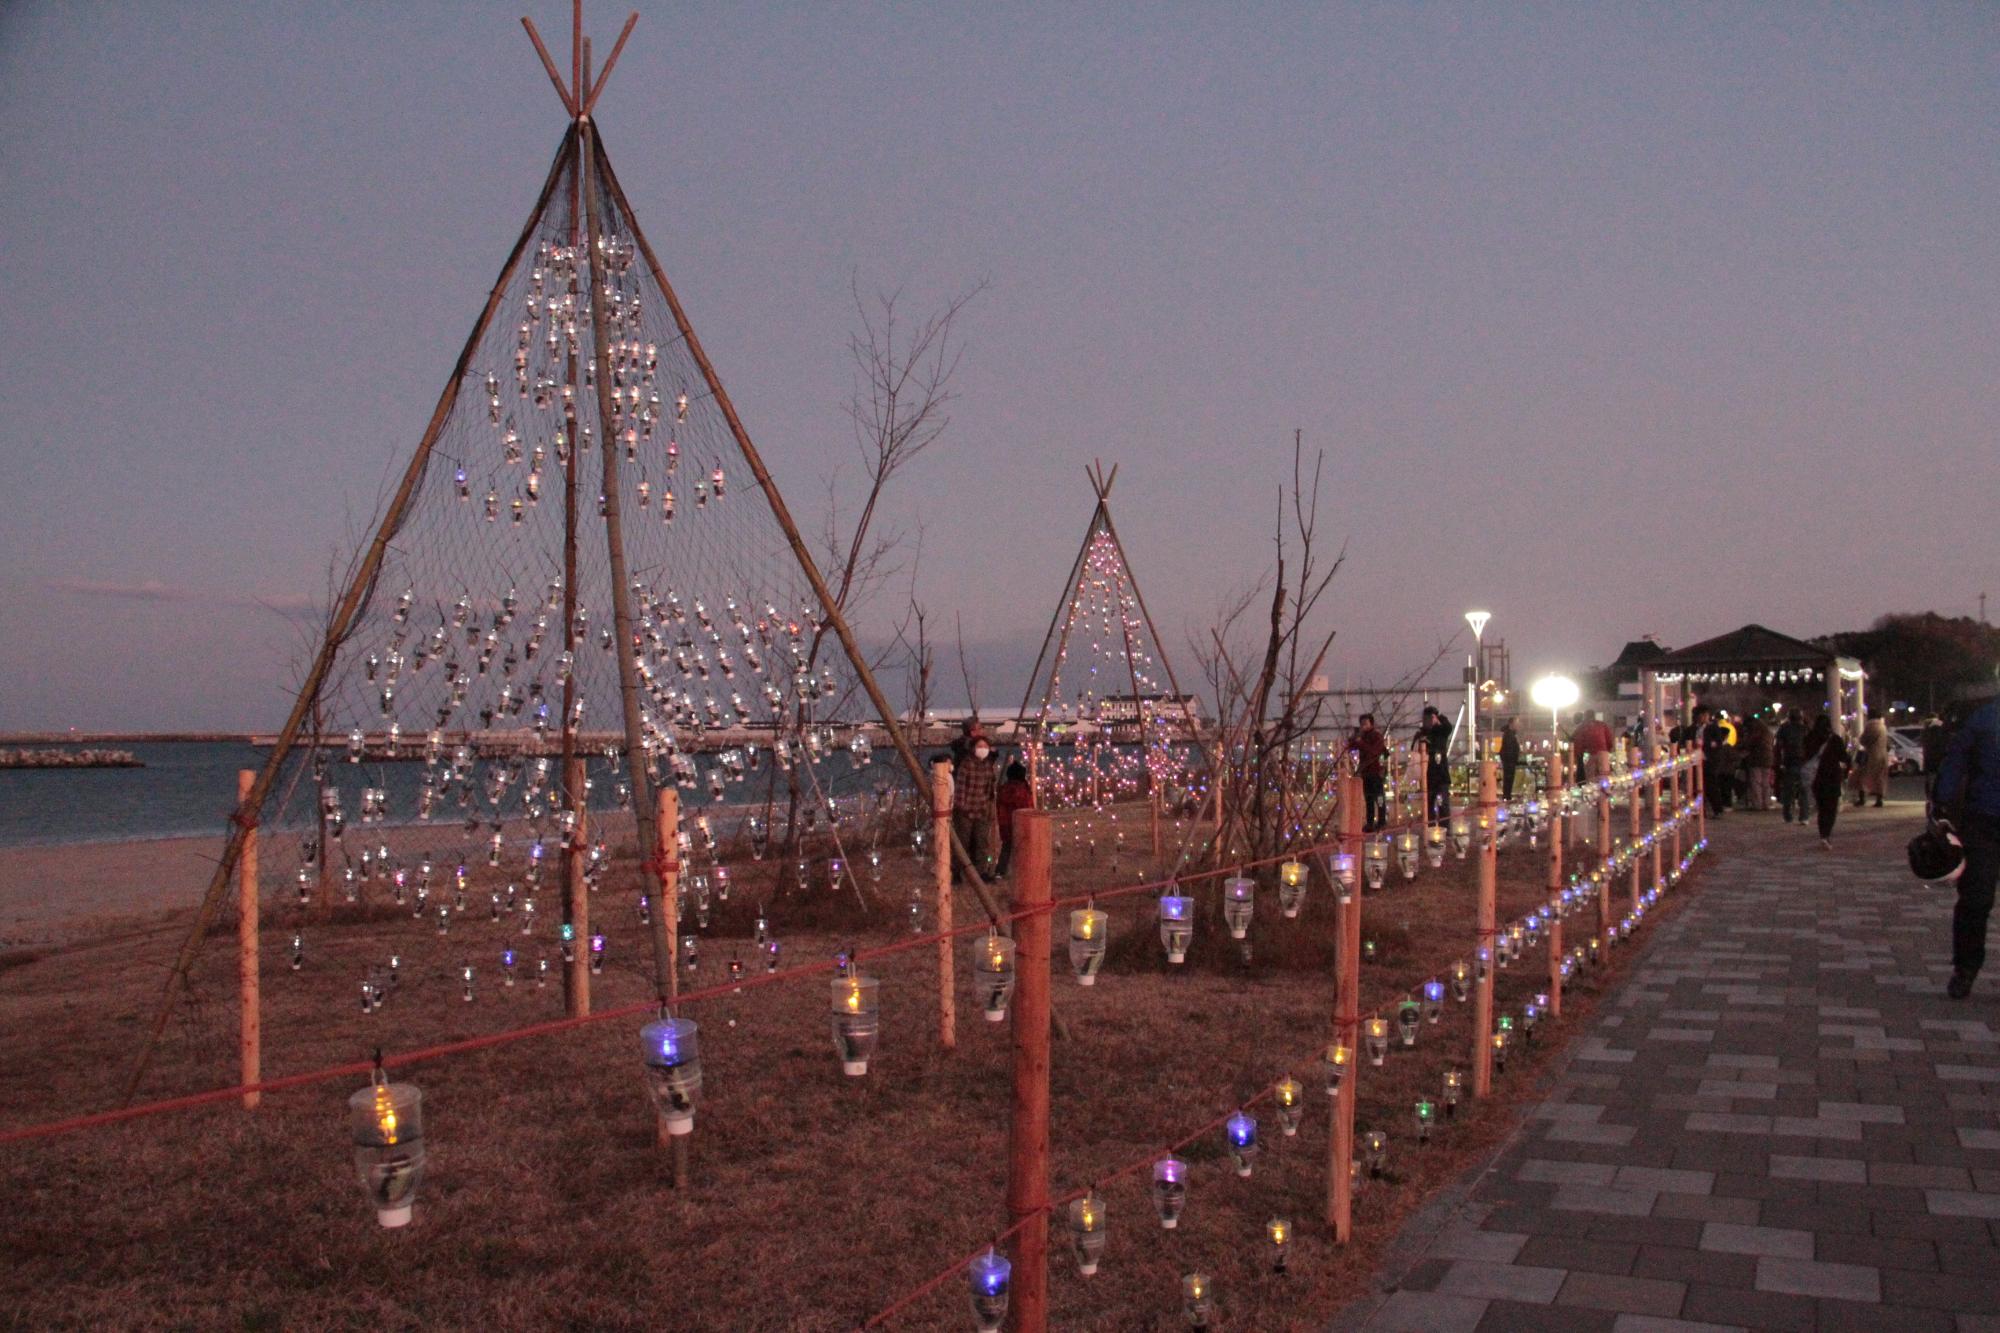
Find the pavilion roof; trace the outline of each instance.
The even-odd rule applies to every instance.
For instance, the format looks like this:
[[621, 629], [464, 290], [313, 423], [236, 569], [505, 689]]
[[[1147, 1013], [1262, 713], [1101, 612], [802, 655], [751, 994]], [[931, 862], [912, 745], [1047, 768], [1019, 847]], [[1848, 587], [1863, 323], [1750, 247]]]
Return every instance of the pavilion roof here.
[[1644, 664], [1654, 671], [1716, 671], [1807, 668], [1824, 669], [1842, 661], [1836, 652], [1755, 624], [1748, 624], [1737, 630], [1666, 653]]

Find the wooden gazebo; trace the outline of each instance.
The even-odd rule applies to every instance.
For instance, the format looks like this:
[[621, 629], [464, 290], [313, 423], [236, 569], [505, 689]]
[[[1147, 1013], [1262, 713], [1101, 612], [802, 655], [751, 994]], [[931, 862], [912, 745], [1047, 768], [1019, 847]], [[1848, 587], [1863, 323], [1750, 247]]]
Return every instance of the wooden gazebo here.
[[1754, 623], [1735, 631], [1668, 652], [1642, 665], [1640, 675], [1643, 706], [1649, 717], [1660, 718], [1671, 712], [1685, 722], [1696, 694], [1709, 688], [1730, 686], [1793, 690], [1823, 685], [1830, 714], [1850, 732], [1857, 731], [1865, 715], [1865, 673], [1860, 661]]

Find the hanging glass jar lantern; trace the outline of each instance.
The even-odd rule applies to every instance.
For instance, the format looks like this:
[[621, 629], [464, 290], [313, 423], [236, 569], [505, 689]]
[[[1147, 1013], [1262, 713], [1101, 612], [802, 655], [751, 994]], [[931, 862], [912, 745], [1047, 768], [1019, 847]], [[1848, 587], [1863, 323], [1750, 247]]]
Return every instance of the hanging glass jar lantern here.
[[1370, 1130], [1363, 1137], [1363, 1158], [1368, 1175], [1372, 1178], [1381, 1178], [1386, 1167], [1387, 1137], [1382, 1130]]
[[1005, 1323], [1010, 1293], [1011, 1263], [990, 1248], [973, 1260], [968, 1270], [971, 1305], [976, 1329], [981, 1333], [998, 1333]]
[[1255, 1119], [1239, 1109], [1227, 1119], [1224, 1126], [1226, 1146], [1239, 1176], [1246, 1177], [1252, 1174], [1254, 1158], [1258, 1152], [1257, 1123]]
[[1237, 876], [1225, 880], [1223, 911], [1226, 925], [1232, 938], [1239, 940], [1245, 939], [1254, 913], [1255, 882], [1247, 877]]
[[1329, 853], [1326, 859], [1328, 876], [1336, 894], [1336, 901], [1343, 906], [1353, 902], [1353, 893], [1357, 883], [1357, 868], [1354, 856], [1345, 850]]
[[421, 1092], [414, 1084], [390, 1083], [378, 1065], [371, 1085], [356, 1091], [349, 1099], [349, 1116], [354, 1145], [354, 1163], [358, 1179], [377, 1209], [378, 1222], [385, 1228], [403, 1227], [410, 1222], [425, 1163]]
[[1444, 862], [1447, 838], [1446, 830], [1441, 824], [1430, 824], [1425, 829], [1425, 855], [1430, 867], [1435, 870], [1441, 868]]
[[[835, 1044], [842, 1061], [843, 1072], [852, 1077], [865, 1075], [879, 1038], [878, 982], [875, 977], [853, 972], [849, 963], [850, 973], [833, 978], [831, 986], [832, 1027]], [[775, 950], [770, 954], [774, 971], [776, 955]]]
[[1461, 811], [1451, 816], [1448, 824], [1450, 845], [1455, 858], [1461, 860], [1465, 859], [1470, 847], [1472, 828], [1470, 817]]
[[1183, 964], [1193, 933], [1193, 899], [1177, 893], [1169, 892], [1162, 895], [1158, 901], [1159, 931], [1170, 964]]
[[1321, 1060], [1321, 1068], [1327, 1095], [1337, 1098], [1352, 1056], [1351, 1050], [1344, 1044], [1336, 1042], [1327, 1045]]
[[1108, 914], [1092, 906], [1070, 912], [1069, 955], [1072, 968], [1080, 985], [1093, 986], [1105, 956], [1108, 931]]
[[1546, 1004], [1547, 996], [1539, 994], [1524, 1003], [1521, 1025], [1525, 1040], [1532, 1044], [1536, 1027]]
[[1371, 1065], [1380, 1066], [1384, 1064], [1389, 1042], [1389, 1026], [1387, 1020], [1379, 1016], [1374, 1016], [1365, 1020], [1363, 1027], [1365, 1044]]
[[1308, 872], [1305, 863], [1295, 860], [1288, 860], [1279, 866], [1278, 900], [1282, 916], [1294, 920], [1298, 915], [1306, 893]]
[[1207, 1275], [1196, 1272], [1185, 1275], [1182, 1280], [1183, 1312], [1186, 1323], [1192, 1328], [1207, 1328], [1214, 1311], [1212, 1283]]
[[1151, 1196], [1163, 1229], [1176, 1229], [1186, 1198], [1187, 1167], [1185, 1161], [1170, 1155], [1154, 1162]]
[[1419, 1098], [1414, 1105], [1413, 1111], [1417, 1129], [1418, 1140], [1421, 1145], [1429, 1142], [1436, 1118], [1436, 1106], [1429, 1099]]
[[997, 1022], [1005, 1021], [1009, 1001], [1014, 990], [1016, 977], [1015, 965], [1016, 941], [989, 931], [988, 937], [974, 940], [974, 965], [977, 991], [986, 1021]]
[[1093, 1190], [1068, 1203], [1068, 1226], [1080, 1273], [1085, 1276], [1095, 1275], [1107, 1239], [1105, 1205]]
[[1380, 890], [1386, 882], [1389, 861], [1390, 841], [1385, 837], [1378, 837], [1369, 840], [1365, 848], [1364, 865], [1367, 886], [1371, 890]]
[[1417, 833], [1412, 830], [1405, 830], [1396, 835], [1395, 842], [1398, 867], [1402, 877], [1406, 881], [1414, 880], [1419, 870], [1420, 845]]
[[1265, 1233], [1271, 1254], [1273, 1272], [1282, 1274], [1287, 1271], [1289, 1255], [1293, 1234], [1289, 1220], [1284, 1218], [1272, 1218], [1266, 1224]]
[[1495, 1072], [1504, 1072], [1506, 1058], [1510, 1042], [1510, 1033], [1504, 1029], [1493, 1031], [1490, 1038]]
[[1454, 1068], [1445, 1070], [1443, 1075], [1441, 1099], [1445, 1115], [1448, 1119], [1454, 1115], [1462, 1097], [1464, 1081], [1462, 1072]]
[[1296, 1136], [1302, 1113], [1302, 1086], [1288, 1074], [1273, 1087], [1273, 1098], [1282, 1132], [1287, 1137]]
[[1459, 960], [1453, 964], [1450, 976], [1452, 988], [1456, 999], [1461, 1003], [1468, 1000], [1472, 981], [1472, 969], [1465, 960]]
[[1406, 997], [1398, 1006], [1397, 1015], [1397, 1025], [1400, 1044], [1405, 1048], [1413, 1048], [1416, 1042], [1421, 1018], [1421, 1008], [1414, 999]]
[[1424, 1018], [1427, 1023], [1435, 1025], [1440, 1021], [1445, 997], [1445, 987], [1442, 981], [1432, 978], [1424, 983], [1422, 990], [1422, 1006]]
[[691, 1134], [702, 1084], [697, 1025], [694, 1020], [665, 1016], [641, 1027], [640, 1039], [650, 1092], [671, 1136]]

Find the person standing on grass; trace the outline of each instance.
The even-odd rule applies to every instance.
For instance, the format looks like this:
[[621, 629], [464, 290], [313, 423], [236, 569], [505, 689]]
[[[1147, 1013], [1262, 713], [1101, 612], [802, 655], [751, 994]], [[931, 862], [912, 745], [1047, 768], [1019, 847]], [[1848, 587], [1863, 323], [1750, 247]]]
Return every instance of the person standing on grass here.
[[1799, 822], [1804, 822], [1808, 815], [1806, 786], [1804, 777], [1806, 726], [1800, 714], [1795, 710], [1788, 714], [1777, 730], [1774, 741], [1778, 780], [1778, 795], [1785, 822], [1793, 822], [1793, 811], [1796, 804]]
[[1034, 794], [1024, 765], [1018, 761], [1009, 764], [995, 798], [999, 844], [999, 857], [995, 872], [996, 876], [1004, 878], [1008, 873], [1015, 841], [1014, 816], [1018, 811], [1034, 809]]
[[1513, 800], [1513, 790], [1522, 755], [1522, 750], [1516, 719], [1510, 717], [1503, 728], [1499, 748], [1502, 782], [1502, 799], [1508, 801]]
[[1450, 814], [1449, 769], [1449, 750], [1453, 729], [1436, 706], [1426, 704], [1415, 740], [1427, 747], [1426, 785], [1429, 819], [1435, 822], [1447, 821]]
[[967, 723], [960, 747], [956, 745], [953, 772], [954, 787], [952, 817], [954, 830], [972, 863], [983, 877], [997, 853], [996, 797], [999, 783], [998, 760], [981, 725], [975, 718]]
[[1946, 992], [1951, 999], [1966, 999], [1984, 962], [1987, 927], [2000, 877], [2000, 696], [1977, 708], [1951, 735], [1944, 748], [1934, 794], [1934, 810], [1959, 835], [1964, 851], [1964, 865], [1958, 881], [1952, 933], [1953, 971]]
[[1816, 763], [1811, 784], [1818, 817], [1818, 826], [1822, 847], [1830, 850], [1832, 833], [1840, 808], [1842, 787], [1852, 767], [1851, 756], [1846, 742], [1829, 717], [1822, 715], [1805, 741], [1808, 757]]
[[1363, 786], [1365, 817], [1364, 832], [1373, 832], [1387, 825], [1384, 758], [1387, 750], [1387, 738], [1377, 727], [1373, 713], [1363, 713], [1359, 719], [1357, 728], [1349, 737], [1347, 747]]

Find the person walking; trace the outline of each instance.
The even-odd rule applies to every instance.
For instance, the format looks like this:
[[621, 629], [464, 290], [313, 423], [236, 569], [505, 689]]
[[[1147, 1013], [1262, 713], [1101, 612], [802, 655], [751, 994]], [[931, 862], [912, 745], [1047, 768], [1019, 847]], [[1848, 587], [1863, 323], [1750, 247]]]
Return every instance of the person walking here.
[[1742, 730], [1742, 747], [1747, 767], [1748, 785], [1745, 808], [1761, 812], [1769, 809], [1775, 756], [1775, 740], [1770, 727], [1760, 718], [1753, 715], [1746, 722]]
[[1852, 766], [1849, 750], [1845, 740], [1826, 715], [1821, 715], [1806, 741], [1808, 757], [1816, 761], [1811, 785], [1818, 816], [1818, 826], [1822, 848], [1831, 849], [1831, 837], [1840, 808], [1842, 787]]
[[1364, 832], [1373, 832], [1387, 826], [1388, 821], [1385, 791], [1385, 774], [1384, 759], [1387, 749], [1387, 737], [1378, 729], [1373, 713], [1365, 713], [1360, 716], [1356, 730], [1349, 736], [1347, 748], [1363, 785], [1365, 815]]
[[1508, 801], [1513, 800], [1513, 790], [1522, 755], [1522, 749], [1516, 719], [1510, 717], [1503, 728], [1499, 746], [1499, 755], [1502, 779], [1502, 799]]
[[1946, 995], [1955, 1000], [1967, 998], [1984, 961], [1987, 928], [2000, 876], [2000, 696], [1977, 708], [1950, 736], [1944, 748], [1934, 794], [1934, 810], [1958, 834], [1964, 850], [1964, 865], [1958, 881], [1952, 928], [1952, 972]]
[[1429, 818], [1433, 821], [1446, 821], [1450, 816], [1449, 769], [1449, 750], [1453, 729], [1435, 705], [1426, 705], [1415, 739], [1427, 747], [1426, 787]]
[[963, 746], [954, 746], [952, 822], [956, 833], [974, 867], [984, 876], [996, 855], [998, 838], [996, 797], [999, 784], [998, 761], [980, 723], [970, 719], [961, 738]]
[[996, 877], [1007, 877], [1015, 841], [1014, 816], [1018, 811], [1034, 809], [1034, 795], [1025, 766], [1020, 761], [1008, 764], [1005, 776], [996, 793], [995, 800], [999, 846], [999, 856], [995, 871]]
[[1607, 770], [1614, 739], [1611, 730], [1600, 712], [1591, 712], [1583, 723], [1577, 727], [1572, 739], [1578, 774], [1587, 780], [1601, 777], [1601, 767]]
[[1733, 776], [1733, 730], [1719, 712], [1711, 712], [1704, 708], [1696, 710], [1698, 722], [1705, 712], [1707, 716], [1698, 729], [1698, 739], [1703, 755], [1703, 789], [1709, 818], [1721, 818], [1730, 806], [1729, 786]]
[[1801, 715], [1795, 710], [1787, 714], [1774, 736], [1774, 746], [1778, 777], [1778, 796], [1785, 822], [1792, 823], [1796, 805], [1798, 822], [1805, 823], [1809, 814], [1809, 799], [1804, 773], [1807, 728]]
[[1864, 804], [1871, 794], [1877, 808], [1883, 808], [1887, 787], [1889, 764], [1889, 737], [1885, 720], [1879, 714], [1872, 711], [1860, 737], [1858, 766], [1859, 776], [1856, 799], [1857, 806]]

